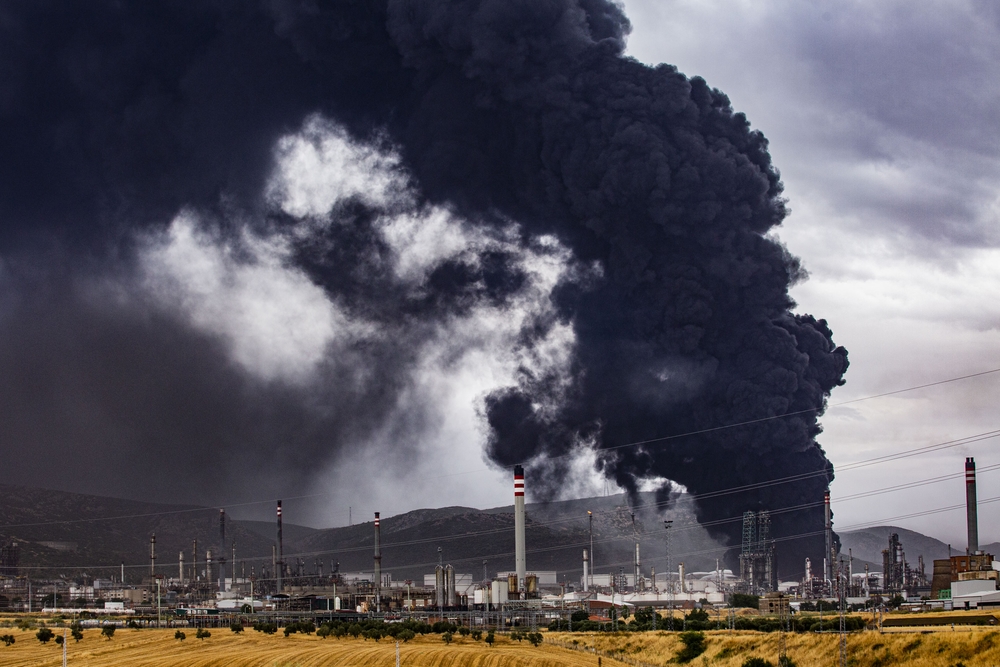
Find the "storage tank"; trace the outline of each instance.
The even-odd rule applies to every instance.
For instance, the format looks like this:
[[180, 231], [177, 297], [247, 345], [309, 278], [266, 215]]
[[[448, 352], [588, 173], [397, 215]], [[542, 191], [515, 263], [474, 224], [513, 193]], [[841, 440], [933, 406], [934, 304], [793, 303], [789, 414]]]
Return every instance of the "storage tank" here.
[[525, 585], [526, 591], [529, 597], [533, 597], [537, 595], [538, 589], [538, 576], [534, 574], [530, 574], [525, 576]]
[[448, 564], [445, 568], [446, 599], [448, 607], [454, 607], [456, 604], [456, 592], [455, 571], [452, 565]]

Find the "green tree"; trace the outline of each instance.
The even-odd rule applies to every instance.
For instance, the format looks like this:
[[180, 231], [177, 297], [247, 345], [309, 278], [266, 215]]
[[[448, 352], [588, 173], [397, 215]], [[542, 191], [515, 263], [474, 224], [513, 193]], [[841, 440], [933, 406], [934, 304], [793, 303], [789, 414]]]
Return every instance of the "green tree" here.
[[705, 635], [701, 632], [688, 631], [680, 634], [679, 638], [684, 646], [678, 653], [676, 657], [677, 662], [682, 663], [687, 663], [705, 652], [707, 647], [705, 641]]
[[35, 635], [38, 640], [39, 641], [44, 644], [54, 638], [54, 634], [50, 628], [42, 627]]
[[108, 624], [110, 625], [104, 625], [101, 632], [104, 637], [108, 640], [112, 639], [114, 635], [116, 630], [116, 626]]
[[235, 622], [230, 625], [230, 629], [234, 634], [238, 634], [244, 632], [244, 628], [242, 624], [238, 622]]
[[16, 638], [12, 635], [8, 634], [3, 634], [5, 635], [0, 636], [0, 641], [4, 641], [5, 646], [10, 646], [16, 642]]
[[459, 634], [463, 637], [467, 637], [470, 633], [470, 629], [467, 627], [463, 626], [458, 629]]
[[55, 638], [55, 643], [60, 646], [64, 643], [65, 639], [63, 635], [56, 635]]
[[470, 634], [473, 640], [478, 642], [482, 639], [483, 633], [482, 629], [473, 629]]
[[687, 621], [691, 621], [706, 622], [710, 620], [709, 615], [705, 610], [701, 609], [693, 609], [686, 617]]
[[485, 638], [485, 641], [491, 648], [495, 642], [495, 636], [492, 630], [488, 632]]
[[575, 611], [571, 615], [571, 620], [574, 624], [582, 622], [589, 620], [589, 612], [583, 608], [579, 610]]
[[543, 642], [543, 638], [542, 633], [536, 632], [534, 633], [529, 633], [527, 636], [528, 641], [534, 646], [537, 647]]
[[196, 638], [202, 640], [202, 641], [207, 638], [211, 637], [211, 632], [204, 628], [198, 628], [196, 634]]
[[442, 639], [446, 645], [448, 645], [452, 642], [453, 638], [453, 634], [450, 632], [446, 632], [442, 634]]
[[759, 609], [759, 596], [737, 593], [733, 593], [731, 596], [729, 606], [737, 608], [750, 608]]
[[742, 667], [774, 667], [771, 662], [763, 658], [756, 656], [753, 656], [746, 658], [742, 664]]
[[75, 627], [71, 627], [71, 636], [75, 642], [79, 642], [83, 637], [83, 633], [81, 628]]
[[408, 629], [404, 629], [397, 634], [397, 638], [405, 643], [414, 638], [415, 634], [412, 630]]
[[186, 638], [186, 634], [182, 631], [181, 630], [177, 630], [174, 634], [175, 639], [183, 642]]

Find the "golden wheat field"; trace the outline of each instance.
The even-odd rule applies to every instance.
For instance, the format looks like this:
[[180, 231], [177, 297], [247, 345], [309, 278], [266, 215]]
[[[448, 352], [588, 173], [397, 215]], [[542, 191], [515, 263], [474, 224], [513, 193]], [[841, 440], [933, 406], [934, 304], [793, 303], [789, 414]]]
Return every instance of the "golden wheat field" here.
[[[211, 629], [211, 637], [202, 641], [194, 638], [194, 629], [186, 630], [187, 639], [182, 642], [173, 638], [174, 630], [118, 630], [111, 640], [105, 640], [97, 629], [85, 629], [83, 641], [68, 644], [68, 665], [103, 667], [164, 667], [180, 665], [195, 667], [391, 667], [395, 665], [395, 643], [386, 637], [379, 642], [349, 639], [320, 639], [314, 635], [268, 636], [249, 630], [241, 635], [235, 635], [227, 628]], [[527, 642], [512, 642], [500, 636], [492, 649], [484, 643], [456, 637], [450, 646], [446, 646], [439, 635], [428, 635], [400, 644], [401, 665], [436, 667], [570, 667], [576, 665], [597, 665], [596, 658], [564, 649], [548, 646], [533, 647]], [[5, 630], [16, 637], [16, 643], [9, 647], [0, 646], [0, 664], [4, 667], [40, 667], [61, 665], [62, 649], [53, 642], [43, 645], [36, 640], [34, 630]], [[604, 660], [605, 664], [614, 665], [615, 661]]]
[[[882, 634], [873, 630], [847, 636], [848, 664], [852, 667], [884, 667], [902, 665], [909, 667], [950, 667], [960, 664], [970, 667], [992, 667], [1000, 665], [1000, 632], [986, 628], [939, 632], [902, 632]], [[681, 647], [677, 634], [648, 632], [635, 635], [547, 633], [546, 638], [570, 642], [575, 638], [580, 646], [587, 646], [606, 651], [622, 651], [630, 658], [654, 665], [675, 665], [671, 661]], [[779, 653], [780, 634], [775, 633], [711, 631], [705, 633], [708, 650], [689, 664], [693, 667], [740, 667], [749, 656], [757, 656], [776, 664]], [[836, 667], [839, 663], [839, 636], [835, 634], [802, 633], [785, 635], [787, 655], [800, 667]]]
[[[223, 628], [213, 630], [210, 639], [198, 640], [191, 629], [182, 643], [173, 638], [174, 630], [119, 630], [112, 640], [105, 640], [96, 629], [85, 630], [82, 642], [68, 644], [68, 665], [167, 667], [177, 665], [197, 667], [304, 667], [333, 666], [356, 667], [394, 666], [396, 645], [390, 640], [321, 639], [313, 635], [269, 636], [250, 631], [238, 636]], [[885, 667], [896, 664], [917, 667], [991, 667], [1000, 664], [1000, 632], [987, 629], [971, 629], [923, 634], [918, 632], [885, 634], [869, 632], [848, 636], [848, 656], [851, 667]], [[493, 649], [467, 638], [457, 638], [447, 647], [438, 635], [427, 635], [399, 645], [402, 666], [451, 667], [561, 667], [598, 665], [596, 656], [547, 644], [537, 648], [499, 636]], [[578, 647], [595, 647], [604, 651], [623, 651], [627, 657], [653, 665], [674, 665], [673, 659], [681, 645], [677, 635], [653, 632], [638, 634], [545, 633], [548, 640], [576, 642]], [[695, 667], [740, 667], [749, 656], [758, 656], [776, 664], [780, 635], [748, 632], [706, 631], [707, 651], [689, 664]], [[0, 646], [0, 665], [7, 667], [61, 665], [62, 649], [53, 642], [39, 644], [32, 630], [3, 630], [16, 636], [16, 643], [9, 647]], [[838, 663], [838, 635], [787, 634], [786, 651], [799, 667], [835, 667]], [[606, 655], [601, 664], [613, 667], [624, 664]]]

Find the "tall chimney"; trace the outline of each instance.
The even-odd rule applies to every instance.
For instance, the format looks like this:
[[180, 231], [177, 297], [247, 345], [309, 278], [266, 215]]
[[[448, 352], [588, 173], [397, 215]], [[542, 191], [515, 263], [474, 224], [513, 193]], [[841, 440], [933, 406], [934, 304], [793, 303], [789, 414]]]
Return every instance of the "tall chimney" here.
[[152, 533], [150, 540], [150, 576], [152, 579], [155, 575], [156, 548], [155, 550], [156, 540], [155, 533]]
[[374, 559], [374, 576], [376, 607], [376, 612], [380, 612], [381, 582], [381, 563], [380, 540], [380, 512], [375, 512], [374, 524], [375, 536]]
[[282, 520], [282, 505], [281, 500], [278, 500], [276, 513], [277, 529], [277, 559], [275, 564], [277, 593], [282, 592], [282, 580], [284, 564], [283, 555]]
[[183, 551], [179, 551], [179, 583], [183, 584], [185, 575], [184, 566], [184, 556]]
[[833, 550], [832, 527], [830, 496], [830, 492], [828, 488], [824, 493], [825, 541], [824, 574], [825, 580], [832, 581], [832, 566], [834, 558]]
[[220, 531], [220, 548], [218, 560], [219, 564], [219, 591], [224, 593], [226, 589], [225, 558], [225, 545], [226, 541], [225, 522], [225, 509], [220, 509], [219, 521]]
[[523, 589], [526, 573], [525, 534], [525, 510], [524, 487], [524, 471], [522, 466], [518, 465], [514, 467], [514, 509], [515, 531], [515, 568], [518, 580], [519, 590]]
[[197, 543], [197, 539], [194, 539], [192, 549], [192, 574], [191, 581], [195, 583], [198, 579], [197, 564], [197, 556], [198, 550]]
[[631, 514], [635, 552], [634, 559], [633, 587], [635, 591], [639, 591], [640, 567], [640, 548], [635, 520], [635, 515], [633, 511]]
[[212, 554], [211, 550], [206, 550], [206, 582], [209, 587], [212, 579], [211, 566], [212, 568]]
[[966, 480], [967, 504], [968, 544], [968, 549], [970, 554], [975, 554], [979, 553], [978, 531], [977, 505], [976, 482], [976, 471], [974, 457], [967, 457], [965, 462]]
[[588, 580], [588, 550], [584, 548], [583, 553], [583, 591], [587, 593], [589, 589]]

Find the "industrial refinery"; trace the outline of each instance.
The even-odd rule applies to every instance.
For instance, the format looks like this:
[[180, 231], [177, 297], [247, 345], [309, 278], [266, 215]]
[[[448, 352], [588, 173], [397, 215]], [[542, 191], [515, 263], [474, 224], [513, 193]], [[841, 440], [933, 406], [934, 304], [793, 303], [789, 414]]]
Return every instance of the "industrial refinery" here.
[[[583, 609], [590, 618], [610, 618], [614, 609], [656, 608], [673, 617], [671, 610], [710, 609], [730, 605], [737, 594], [756, 597], [763, 612], [788, 613], [824, 601], [839, 605], [872, 608], [893, 601], [926, 609], [975, 609], [1000, 605], [998, 562], [979, 548], [975, 460], [969, 457], [965, 463], [968, 546], [964, 552], [934, 560], [929, 574], [922, 554], [912, 563], [897, 533], [887, 536], [880, 569], [867, 562], [856, 565], [853, 553], [839, 553], [831, 519], [829, 491], [823, 495], [825, 552], [805, 559], [801, 577], [781, 576], [776, 555], [782, 541], [772, 533], [769, 510], [746, 510], [741, 517], [743, 538], [736, 555], [738, 570], [726, 568], [720, 557], [712, 570], [692, 570], [684, 564], [690, 554], [672, 553], [673, 521], [664, 520], [660, 553], [644, 554], [649, 562], [665, 564], [660, 570], [644, 565], [635, 512], [631, 513], [631, 563], [614, 560], [604, 541], [594, 542], [593, 512], [587, 511], [588, 539], [579, 552], [580, 569], [570, 573], [532, 568], [528, 554], [547, 545], [529, 545], [526, 540], [525, 475], [521, 465], [513, 468], [513, 571], [489, 571], [485, 559], [479, 572], [466, 560], [450, 563], [442, 547], [437, 547], [437, 563], [419, 578], [394, 578], [392, 568], [409, 564], [383, 562], [382, 517], [375, 511], [371, 525], [374, 548], [369, 571], [341, 571], [339, 562], [314, 559], [308, 566], [301, 554], [286, 554], [281, 500], [275, 505], [274, 538], [270, 562], [241, 558], [235, 542], [227, 537], [227, 513], [219, 509], [217, 538], [204, 545], [193, 539], [189, 550], [166, 554], [158, 552], [156, 534], [149, 535], [148, 569], [141, 582], [127, 582], [124, 563], [118, 575], [74, 581], [28, 578], [17, 542], [5, 544], [0, 551], [0, 593], [7, 610], [79, 612], [83, 608], [100, 608], [102, 613], [172, 622], [228, 623], [235, 619], [362, 618], [462, 619], [469, 624], [547, 624]], [[167, 562], [177, 558], [172, 574]]]

